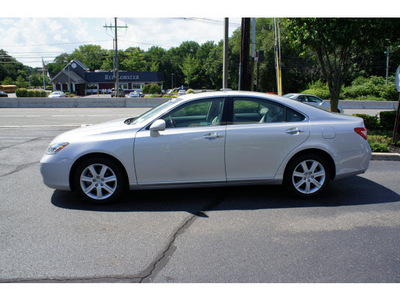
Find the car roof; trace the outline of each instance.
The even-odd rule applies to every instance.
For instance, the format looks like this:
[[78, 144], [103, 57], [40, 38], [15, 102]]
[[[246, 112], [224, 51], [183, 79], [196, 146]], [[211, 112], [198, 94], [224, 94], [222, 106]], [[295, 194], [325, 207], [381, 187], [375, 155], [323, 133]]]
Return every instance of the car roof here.
[[213, 92], [205, 92], [201, 93], [189, 94], [182, 95], [177, 98], [170, 100], [177, 103], [182, 102], [186, 102], [198, 98], [226, 97], [257, 97], [269, 100], [272, 100], [282, 104], [286, 105], [307, 115], [316, 118], [326, 118], [333, 117], [336, 115], [331, 113], [300, 102], [293, 99], [277, 95], [258, 92], [242, 91], [217, 91]]

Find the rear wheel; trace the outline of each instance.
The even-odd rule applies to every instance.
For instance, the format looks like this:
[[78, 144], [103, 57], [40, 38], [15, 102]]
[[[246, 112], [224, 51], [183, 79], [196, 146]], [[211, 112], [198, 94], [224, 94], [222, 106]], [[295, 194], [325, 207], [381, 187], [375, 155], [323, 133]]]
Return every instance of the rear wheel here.
[[102, 157], [93, 157], [82, 162], [77, 168], [74, 175], [74, 187], [83, 199], [95, 203], [108, 203], [116, 200], [120, 197], [124, 190], [125, 182], [124, 176], [119, 166], [110, 159]]
[[285, 175], [285, 183], [294, 195], [302, 197], [313, 197], [325, 190], [330, 181], [330, 171], [328, 163], [320, 156], [316, 154], [305, 154], [294, 159], [288, 166]]

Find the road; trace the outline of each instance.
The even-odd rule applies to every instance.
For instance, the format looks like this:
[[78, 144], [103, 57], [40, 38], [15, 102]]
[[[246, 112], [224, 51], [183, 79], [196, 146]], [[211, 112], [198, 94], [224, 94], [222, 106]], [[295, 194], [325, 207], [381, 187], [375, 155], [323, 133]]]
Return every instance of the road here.
[[39, 170], [39, 160], [52, 138], [65, 131], [78, 126], [142, 113], [146, 109], [0, 109], [0, 282], [156, 282], [161, 283], [184, 282], [306, 282], [400, 282], [400, 162], [371, 161], [369, 170], [362, 175], [334, 182], [325, 195], [313, 200], [302, 201], [288, 197], [283, 186], [270, 186], [146, 191], [129, 192], [119, 203], [106, 206], [99, 206], [80, 202], [71, 193], [52, 190], [43, 185]]

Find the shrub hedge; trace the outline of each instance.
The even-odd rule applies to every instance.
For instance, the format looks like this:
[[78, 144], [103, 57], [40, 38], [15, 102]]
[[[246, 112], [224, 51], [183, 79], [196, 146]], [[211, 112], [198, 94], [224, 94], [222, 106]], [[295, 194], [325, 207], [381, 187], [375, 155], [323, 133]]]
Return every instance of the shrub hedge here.
[[[352, 114], [355, 116], [362, 118], [364, 121], [365, 126], [367, 130], [393, 130], [394, 128], [395, 120], [397, 111], [393, 110], [394, 111], [383, 111], [379, 113], [379, 119], [377, 115], [376, 116], [372, 116], [365, 114]], [[400, 130], [400, 125], [399, 123], [398, 130]]]
[[[394, 110], [392, 111], [384, 111], [380, 112], [380, 123], [383, 129], [388, 130], [392, 130], [394, 129], [396, 114], [398, 113]], [[400, 130], [400, 124], [398, 124], [398, 130]]]
[[35, 90], [22, 88], [18, 88], [16, 91], [16, 96], [19, 97], [47, 97], [47, 94], [45, 90]]
[[[386, 85], [386, 80], [384, 77], [376, 76], [372, 76], [367, 78], [360, 76], [353, 81], [350, 86], [342, 87], [340, 95], [340, 99], [353, 100], [364, 100], [387, 101], [397, 101], [399, 97], [399, 94], [396, 89], [394, 81], [394, 76], [390, 76], [388, 79], [388, 85]], [[328, 85], [320, 80], [313, 82], [308, 85], [306, 90], [301, 92], [305, 94], [311, 94], [324, 99], [330, 99], [330, 94]]]

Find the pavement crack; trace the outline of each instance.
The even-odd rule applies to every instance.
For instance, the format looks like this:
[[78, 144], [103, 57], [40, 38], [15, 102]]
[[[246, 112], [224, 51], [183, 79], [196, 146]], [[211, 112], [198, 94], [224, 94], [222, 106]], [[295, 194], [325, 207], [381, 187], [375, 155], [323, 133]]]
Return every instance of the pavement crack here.
[[22, 145], [28, 143], [38, 140], [43, 139], [40, 137], [35, 137], [37, 138], [33, 138], [19, 143], [8, 146], [2, 147], [1, 146], [0, 151], [10, 148]]
[[[221, 204], [224, 199], [223, 195], [217, 195], [213, 200], [208, 203], [201, 209], [195, 212], [189, 212], [191, 213], [176, 229], [171, 236], [165, 247], [148, 266], [142, 271], [135, 275], [119, 276], [111, 275], [75, 278], [65, 278], [61, 277], [51, 278], [38, 278], [34, 279], [22, 278], [17, 278], [5, 280], [0, 279], [0, 283], [49, 283], [53, 282], [64, 283], [149, 283], [153, 281], [156, 276], [168, 263], [177, 248], [175, 244], [176, 239], [180, 236], [195, 222], [197, 218], [203, 218], [208, 216], [204, 212], [212, 210], [216, 207]], [[22, 166], [30, 165], [34, 163], [30, 163]]]
[[0, 175], [0, 178], [2, 178], [15, 173], [20, 171], [26, 168], [32, 166], [30, 165], [34, 165], [38, 163], [37, 161], [33, 162], [32, 162], [20, 165], [16, 167], [13, 171]]
[[205, 214], [204, 212], [211, 210], [219, 205], [223, 200], [223, 196], [217, 196], [215, 199], [206, 205], [200, 210], [196, 212], [192, 213], [192, 215], [186, 218], [181, 224], [175, 231], [172, 235], [166, 246], [155, 259], [153, 262], [151, 262], [147, 268], [141, 272], [139, 276], [143, 278], [138, 282], [143, 283], [148, 283], [152, 282], [156, 275], [166, 266], [173, 254], [177, 248], [174, 244], [177, 238], [181, 235], [195, 222], [197, 218], [204, 218]]

